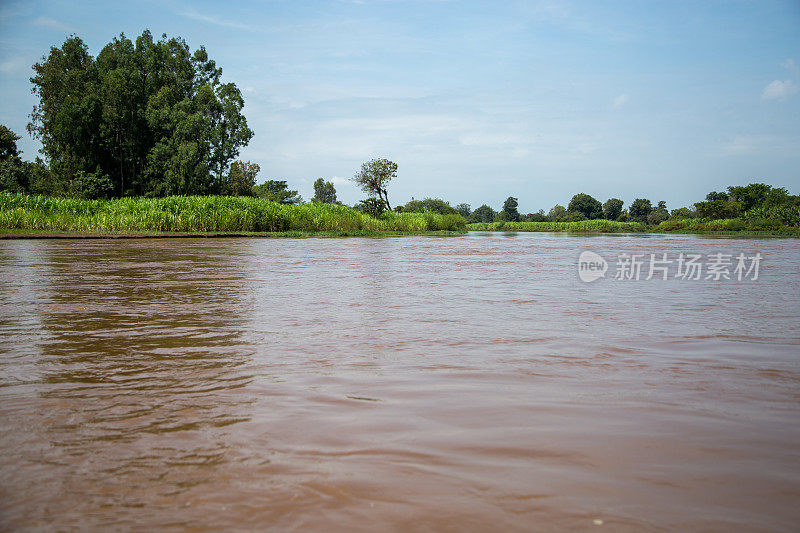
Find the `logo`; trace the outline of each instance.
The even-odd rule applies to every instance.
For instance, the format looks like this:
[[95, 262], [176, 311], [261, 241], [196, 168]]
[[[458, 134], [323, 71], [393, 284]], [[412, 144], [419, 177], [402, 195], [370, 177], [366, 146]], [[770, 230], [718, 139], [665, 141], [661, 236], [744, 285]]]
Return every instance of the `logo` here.
[[608, 264], [604, 258], [595, 252], [589, 251], [584, 251], [579, 255], [578, 268], [579, 279], [584, 282], [592, 282], [600, 278], [605, 277], [605, 274], [608, 269]]

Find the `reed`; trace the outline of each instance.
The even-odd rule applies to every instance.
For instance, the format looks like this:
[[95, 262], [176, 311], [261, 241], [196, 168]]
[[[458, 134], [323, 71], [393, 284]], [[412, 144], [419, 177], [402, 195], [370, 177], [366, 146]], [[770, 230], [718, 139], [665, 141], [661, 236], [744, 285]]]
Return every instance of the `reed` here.
[[212, 196], [176, 196], [160, 198], [126, 198], [106, 200], [85, 200], [20, 194], [0, 193], [0, 229], [20, 231], [80, 233], [173, 232], [357, 232], [464, 231], [466, 221], [459, 215], [441, 215], [434, 213], [385, 213], [377, 219], [350, 207], [336, 204], [311, 203], [298, 205], [285, 205], [259, 198]]

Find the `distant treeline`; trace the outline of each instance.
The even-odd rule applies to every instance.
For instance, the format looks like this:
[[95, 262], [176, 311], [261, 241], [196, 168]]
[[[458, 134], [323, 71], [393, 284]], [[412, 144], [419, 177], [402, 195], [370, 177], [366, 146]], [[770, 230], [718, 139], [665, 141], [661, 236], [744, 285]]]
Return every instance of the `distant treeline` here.
[[448, 202], [438, 199], [413, 200], [397, 210], [412, 211], [429, 210], [441, 213], [459, 213], [471, 223], [522, 222], [549, 222], [558, 223], [600, 220], [619, 222], [633, 222], [655, 226], [671, 221], [694, 219], [707, 220], [740, 219], [765, 223], [774, 226], [800, 226], [800, 196], [791, 194], [784, 188], [778, 188], [762, 183], [754, 183], [744, 186], [729, 186], [725, 192], [711, 191], [704, 200], [695, 203], [690, 207], [682, 207], [670, 210], [664, 201], [659, 201], [654, 206], [650, 199], [636, 198], [626, 209], [622, 199], [612, 198], [603, 203], [588, 194], [582, 193], [574, 195], [567, 206], [555, 205], [546, 214], [544, 210], [535, 213], [521, 214], [518, 210], [518, 198], [508, 197], [498, 212], [485, 203], [473, 211], [470, 205], [463, 203], [452, 207]]

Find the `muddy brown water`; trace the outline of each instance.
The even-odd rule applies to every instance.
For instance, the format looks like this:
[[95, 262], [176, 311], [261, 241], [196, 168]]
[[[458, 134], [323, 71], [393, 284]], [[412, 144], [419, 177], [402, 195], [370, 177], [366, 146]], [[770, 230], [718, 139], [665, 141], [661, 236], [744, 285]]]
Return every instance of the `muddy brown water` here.
[[[0, 241], [0, 530], [300, 530], [429, 531], [572, 530], [797, 531], [800, 516], [800, 240], [645, 236], [474, 233], [457, 238], [239, 239]], [[614, 258], [620, 253], [762, 253], [758, 280], [578, 280], [576, 263], [583, 249]]]

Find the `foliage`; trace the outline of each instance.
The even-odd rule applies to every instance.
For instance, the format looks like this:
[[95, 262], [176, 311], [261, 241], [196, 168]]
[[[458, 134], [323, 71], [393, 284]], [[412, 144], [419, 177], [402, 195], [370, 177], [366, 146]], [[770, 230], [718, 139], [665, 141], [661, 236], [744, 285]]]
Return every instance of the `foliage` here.
[[742, 207], [740, 203], [729, 199], [730, 200], [715, 200], [695, 203], [694, 205], [698, 217], [706, 219], [723, 219], [734, 218], [738, 216], [742, 213]]
[[177, 196], [157, 198], [125, 198], [105, 200], [89, 200], [6, 193], [0, 193], [0, 229], [32, 231], [105, 233], [158, 232], [246, 232], [327, 231], [417, 231], [464, 230], [465, 220], [459, 215], [441, 215], [434, 213], [383, 213], [379, 219], [341, 204], [310, 203], [298, 205], [279, 204], [262, 198], [213, 196]]
[[597, 219], [603, 216], [602, 204], [592, 196], [584, 193], [580, 193], [573, 196], [567, 208], [568, 211], [581, 214], [585, 219]]
[[800, 227], [800, 206], [796, 205], [784, 205], [782, 206], [767, 206], [757, 207], [745, 212], [743, 219], [751, 223], [758, 220], [762, 225], [764, 220], [771, 220], [783, 225]]
[[611, 198], [604, 203], [602, 207], [603, 213], [603, 218], [607, 220], [616, 220], [620, 217], [624, 204], [623, 200], [616, 198]]
[[747, 211], [764, 203], [773, 187], [763, 183], [753, 183], [746, 186], [732, 186], [728, 187], [728, 192], [731, 200], [740, 203], [742, 211]]
[[302, 202], [302, 198], [296, 190], [289, 190], [286, 181], [280, 180], [269, 180], [261, 184], [253, 186], [253, 192], [256, 196], [282, 204], [298, 204]]
[[561, 205], [557, 204], [551, 208], [548, 214], [548, 220], [552, 222], [556, 222], [565, 221], [567, 217], [567, 209]]
[[491, 207], [486, 204], [483, 204], [474, 211], [473, 211], [468, 220], [473, 223], [484, 223], [493, 222], [497, 215], [497, 214]]
[[23, 192], [29, 189], [29, 171], [27, 167], [29, 164], [25, 163], [14, 157], [0, 158], [0, 191]]
[[220, 186], [220, 193], [224, 195], [235, 196], [253, 196], [257, 175], [260, 170], [259, 165], [255, 163], [238, 161], [234, 161], [230, 166], [229, 171]]
[[521, 218], [521, 221], [528, 222], [544, 222], [548, 220], [543, 210], [538, 211], [540, 212], [534, 213], [530, 213]]
[[687, 207], [680, 207], [682, 208], [675, 209], [671, 211], [670, 218], [675, 219], [686, 219], [695, 218], [697, 215], [696, 211]]
[[624, 223], [598, 219], [570, 222], [510, 222], [476, 223], [467, 225], [469, 230], [484, 231], [498, 231], [543, 232], [586, 232], [597, 233], [640, 232], [646, 230], [646, 226], [638, 223]]
[[653, 225], [657, 225], [666, 220], [670, 217], [665, 201], [659, 201], [657, 205], [650, 213], [647, 217], [648, 224]]
[[4, 125], [0, 125], [0, 191], [23, 192], [29, 188], [29, 176], [30, 172], [25, 163], [20, 158], [20, 154], [16, 142], [21, 138]]
[[319, 177], [313, 184], [315, 193], [312, 202], [329, 203], [337, 203], [336, 191], [334, 185], [331, 181], [326, 181]]
[[88, 199], [102, 199], [107, 198], [113, 193], [113, 185], [109, 175], [103, 174], [99, 167], [96, 171], [91, 173], [79, 170], [73, 183], [75, 190], [72, 196]]
[[355, 207], [358, 210], [376, 218], [380, 217], [385, 212], [388, 210], [386, 202], [381, 198], [370, 197], [359, 202]]
[[706, 196], [705, 200], [710, 202], [717, 201], [727, 201], [731, 199], [729, 195], [725, 192], [711, 191]]
[[465, 203], [461, 203], [455, 206], [456, 211], [463, 217], [467, 219], [471, 216], [472, 212], [470, 205]]
[[33, 66], [32, 90], [39, 100], [32, 113], [28, 131], [42, 142], [44, 153], [63, 194], [76, 193], [86, 195], [92, 191], [76, 190], [74, 181], [80, 172], [110, 176], [114, 196], [133, 195], [161, 196], [170, 194], [205, 193], [218, 190], [229, 165], [253, 135], [242, 113], [244, 103], [241, 93], [234, 84], [221, 82], [222, 71], [201, 47], [193, 53], [183, 39], [163, 37], [156, 42], [148, 30], [133, 42], [122, 34], [105, 46], [95, 60], [79, 37], [71, 36], [58, 48], [52, 47], [48, 55]]
[[387, 209], [391, 210], [390, 204], [388, 200], [388, 193], [387, 188], [390, 181], [397, 176], [397, 164], [387, 159], [373, 159], [362, 164], [360, 171], [354, 176], [353, 181], [366, 193], [379, 199], [383, 199], [386, 205]]
[[450, 204], [440, 199], [430, 198], [426, 198], [422, 200], [415, 200], [413, 199], [402, 207], [402, 212], [420, 212], [429, 211], [441, 214], [458, 214], [457, 210], [450, 206]]
[[647, 222], [647, 218], [652, 210], [652, 206], [650, 200], [646, 199], [635, 199], [632, 203], [629, 209], [629, 216], [632, 221], [643, 223]]
[[518, 210], [518, 199], [510, 196], [504, 202], [502, 211], [499, 214], [499, 219], [505, 221], [519, 221], [520, 216]]
[[0, 161], [4, 161], [8, 159], [19, 159], [20, 155], [16, 142], [21, 138], [4, 125], [0, 124]]

